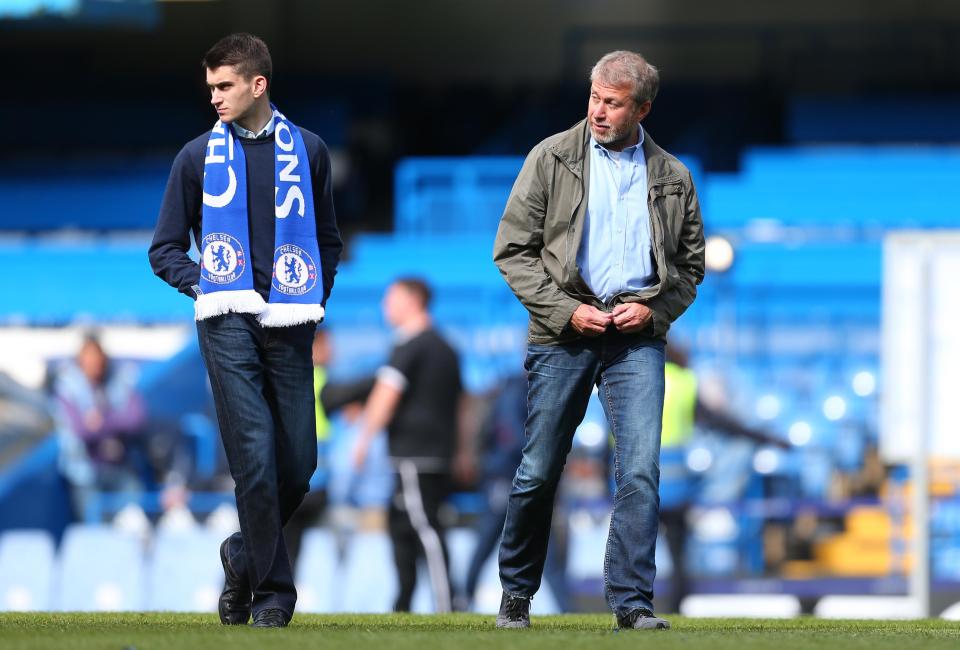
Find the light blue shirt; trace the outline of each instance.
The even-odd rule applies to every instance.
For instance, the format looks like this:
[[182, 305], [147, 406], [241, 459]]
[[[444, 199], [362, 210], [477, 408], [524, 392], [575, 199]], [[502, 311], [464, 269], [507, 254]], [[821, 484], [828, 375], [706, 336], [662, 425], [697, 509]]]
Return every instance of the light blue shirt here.
[[258, 132], [254, 132], [246, 129], [235, 122], [231, 123], [236, 135], [241, 138], [252, 139], [263, 137], [271, 134], [274, 132], [275, 126], [273, 116], [272, 114], [266, 125]]
[[591, 137], [589, 145], [590, 157], [589, 189], [586, 221], [577, 260], [583, 279], [597, 297], [607, 302], [620, 293], [639, 290], [652, 286], [657, 279], [652, 254], [649, 211], [647, 199], [647, 166], [643, 150], [644, 132], [641, 126], [638, 144], [627, 148], [620, 152], [610, 151]]

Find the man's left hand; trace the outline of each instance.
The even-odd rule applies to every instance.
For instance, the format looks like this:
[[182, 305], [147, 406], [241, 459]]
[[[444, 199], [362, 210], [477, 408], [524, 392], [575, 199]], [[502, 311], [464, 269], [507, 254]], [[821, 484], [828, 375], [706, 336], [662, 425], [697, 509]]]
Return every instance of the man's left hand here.
[[613, 317], [613, 322], [618, 331], [625, 333], [631, 333], [641, 331], [649, 325], [652, 319], [652, 312], [646, 305], [639, 303], [623, 303], [616, 306], [611, 313]]

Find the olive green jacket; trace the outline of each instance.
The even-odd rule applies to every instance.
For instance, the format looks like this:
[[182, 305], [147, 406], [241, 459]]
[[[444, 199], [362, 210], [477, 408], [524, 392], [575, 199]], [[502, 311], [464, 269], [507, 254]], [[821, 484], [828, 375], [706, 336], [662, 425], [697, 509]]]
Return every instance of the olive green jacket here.
[[672, 322], [682, 314], [693, 301], [704, 274], [704, 239], [699, 204], [689, 170], [673, 156], [663, 150], [645, 133], [643, 147], [647, 165], [648, 202], [651, 224], [651, 238], [658, 280], [651, 288], [619, 294], [606, 304], [599, 300], [584, 282], [576, 261], [585, 225], [589, 183], [589, 129], [585, 119], [566, 131], [550, 137], [538, 144], [527, 157], [513, 187], [500, 222], [493, 251], [494, 261], [514, 293], [529, 312], [529, 342], [539, 344], [566, 343], [581, 336], [570, 324], [571, 315], [582, 302], [609, 312], [618, 303], [642, 302], [653, 311], [652, 323], [647, 334], [663, 339]]

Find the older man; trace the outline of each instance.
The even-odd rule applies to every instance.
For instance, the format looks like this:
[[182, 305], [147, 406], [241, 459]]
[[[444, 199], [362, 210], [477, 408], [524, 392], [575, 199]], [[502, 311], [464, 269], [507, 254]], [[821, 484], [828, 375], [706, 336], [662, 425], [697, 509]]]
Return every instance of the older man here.
[[665, 333], [692, 302], [704, 273], [702, 220], [691, 174], [679, 161], [655, 144], [640, 124], [649, 113], [659, 85], [658, 71], [637, 53], [618, 51], [605, 55], [594, 65], [586, 119], [538, 144], [528, 156], [509, 197], [496, 239], [493, 257], [505, 279], [529, 313], [527, 442], [512, 486], [500, 553], [500, 575], [504, 592], [497, 627], [529, 627], [529, 602], [540, 586], [556, 487], [575, 433], [596, 385], [615, 440], [616, 491], [604, 564], [605, 596], [621, 628], [667, 629], [670, 623], [653, 615], [654, 553], [658, 522], [659, 451], [664, 391]]

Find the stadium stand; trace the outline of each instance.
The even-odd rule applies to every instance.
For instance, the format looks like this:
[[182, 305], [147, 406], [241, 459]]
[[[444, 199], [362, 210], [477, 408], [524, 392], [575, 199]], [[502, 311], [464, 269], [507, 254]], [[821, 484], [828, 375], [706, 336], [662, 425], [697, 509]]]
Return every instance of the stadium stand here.
[[[694, 369], [705, 378], [722, 377], [727, 406], [749, 422], [791, 438], [793, 451], [760, 449], [700, 432], [692, 447], [710, 460], [700, 471], [699, 505], [706, 511], [689, 544], [691, 567], [711, 590], [732, 576], [764, 574], [762, 530], [764, 522], [788, 522], [806, 507], [840, 525], [835, 539], [823, 541], [797, 576], [838, 575], [854, 555], [863, 561], [854, 573], [865, 580], [903, 569], [887, 559], [902, 539], [882, 532], [888, 524], [870, 518], [883, 503], [877, 497], [826, 504], [836, 473], [856, 474], [876, 441], [883, 234], [895, 228], [955, 228], [960, 199], [946, 190], [960, 174], [960, 148], [832, 145], [746, 149], [737, 173], [709, 173], [687, 158], [698, 184], [708, 234], [727, 238], [736, 254], [729, 272], [708, 274], [696, 303], [674, 328], [676, 340], [691, 348]], [[346, 377], [372, 371], [389, 348], [389, 333], [381, 321], [380, 302], [385, 283], [399, 275], [419, 274], [435, 287], [435, 319], [462, 353], [466, 384], [473, 393], [487, 390], [519, 366], [525, 343], [525, 312], [505, 286], [489, 256], [499, 214], [522, 158], [467, 157], [455, 159], [407, 159], [396, 166], [395, 232], [353, 236], [329, 306], [328, 325], [338, 346], [330, 376]], [[131, 195], [116, 204], [156, 206], [166, 173], [144, 162], [124, 170], [72, 170], [47, 205], [28, 204], [30, 180], [0, 182], [0, 204], [16, 206], [0, 219], [0, 290], [6, 298], [0, 317], [3, 324], [60, 325], [78, 322], [156, 324], [189, 323], [192, 305], [152, 276], [145, 255], [153, 214], [123, 214], [93, 203], [81, 189], [86, 179], [101, 192], [119, 184]], [[195, 344], [167, 362], [144, 364], [141, 385], [152, 415], [187, 434], [201, 474], [210, 475], [215, 465], [212, 425]], [[71, 590], [52, 600], [57, 607], [158, 607], [167, 600], [145, 601], [142, 589], [175, 541], [159, 541], [146, 565], [138, 549], [110, 538], [130, 570], [114, 575], [119, 559], [93, 573], [75, 560], [87, 534], [71, 528], [60, 547], [61, 575], [70, 577]], [[339, 570], [352, 577], [338, 599], [315, 576], [328, 574], [336, 556], [334, 540], [319, 533], [308, 539], [298, 580], [305, 585], [304, 606], [312, 610], [385, 611], [391, 605], [388, 586], [375, 595], [350, 591], [365, 575], [389, 582], [389, 549], [384, 538], [369, 533], [352, 539]], [[939, 578], [960, 580], [960, 500], [950, 491], [937, 496], [932, 566]], [[570, 568], [585, 575], [597, 546], [577, 537], [572, 546]], [[156, 495], [147, 495], [143, 506], [152, 515], [160, 510]], [[193, 602], [209, 591], [212, 575], [188, 597]], [[92, 594], [100, 584], [101, 598], [81, 602], [80, 589]], [[223, 500], [200, 494], [207, 512]], [[862, 554], [864, 539], [880, 550], [876, 557]], [[56, 218], [70, 206], [78, 217], [67, 222]], [[16, 490], [0, 489], [0, 504]], [[785, 580], [783, 589], [805, 589]], [[84, 232], [59, 232], [66, 225]]]

